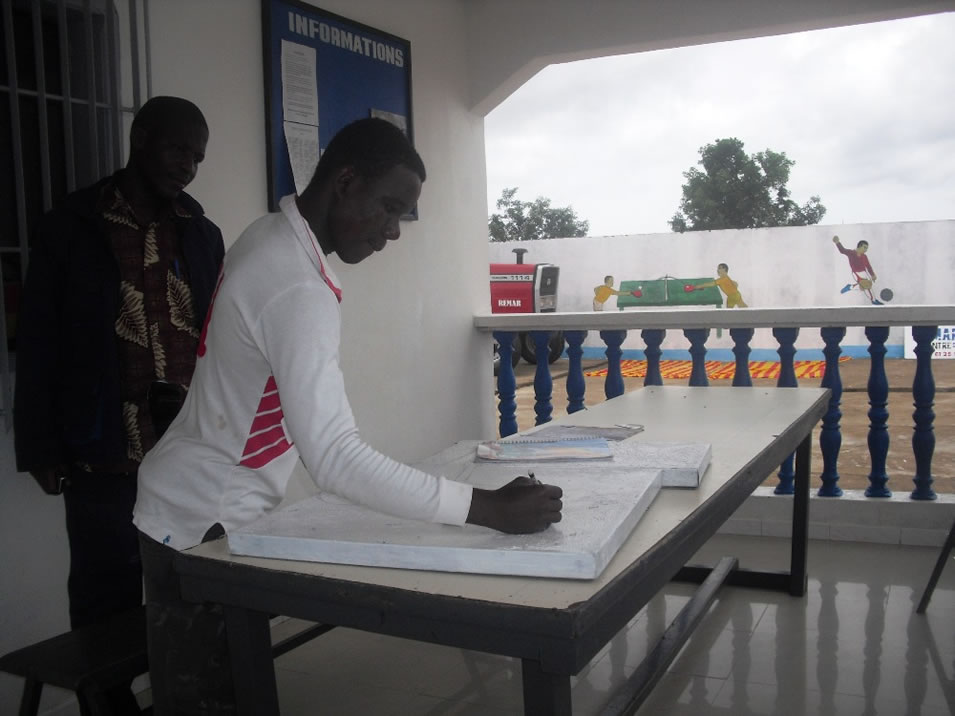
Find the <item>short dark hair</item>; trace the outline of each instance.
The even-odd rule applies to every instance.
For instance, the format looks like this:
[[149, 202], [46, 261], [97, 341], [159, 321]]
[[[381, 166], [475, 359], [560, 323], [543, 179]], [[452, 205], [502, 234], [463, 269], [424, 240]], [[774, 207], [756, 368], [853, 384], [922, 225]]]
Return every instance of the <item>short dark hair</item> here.
[[423, 161], [403, 131], [392, 123], [380, 118], [364, 118], [348, 124], [334, 136], [322, 154], [312, 181], [322, 182], [338, 169], [352, 165], [360, 175], [367, 179], [373, 179], [389, 171], [396, 166], [404, 166], [418, 175], [422, 182], [427, 178]]
[[149, 99], [136, 114], [131, 125], [131, 131], [142, 129], [148, 134], [157, 129], [161, 130], [173, 124], [183, 124], [200, 127], [208, 131], [208, 125], [199, 107], [190, 101], [182, 98], [170, 96], [159, 96]]
[[725, 263], [720, 263], [717, 268], [719, 269], [722, 268], [726, 270], [728, 273], [728, 265]]
[[860, 248], [864, 245], [866, 247], [870, 246], [869, 245], [868, 241], [864, 240], [860, 240], [857, 244], [856, 248]]

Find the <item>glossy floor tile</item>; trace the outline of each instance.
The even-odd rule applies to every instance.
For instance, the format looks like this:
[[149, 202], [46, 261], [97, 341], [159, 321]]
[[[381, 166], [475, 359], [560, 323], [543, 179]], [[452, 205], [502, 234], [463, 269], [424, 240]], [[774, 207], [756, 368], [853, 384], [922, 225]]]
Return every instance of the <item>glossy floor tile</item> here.
[[[947, 716], [955, 712], [955, 563], [948, 563], [924, 616], [914, 612], [938, 555], [938, 549], [814, 541], [809, 544], [809, 592], [804, 600], [761, 590], [726, 587], [638, 714], [819, 716], [851, 714]], [[349, 714], [452, 716], [506, 716], [523, 713], [520, 663], [512, 659], [338, 628], [275, 661], [282, 715]], [[616, 688], [630, 675], [692, 594], [692, 585], [673, 583], [652, 601], [571, 681], [574, 714], [599, 714]], [[789, 546], [787, 540], [717, 535], [694, 559], [694, 563], [713, 563], [724, 554], [738, 556], [743, 567], [772, 569], [788, 564]]]

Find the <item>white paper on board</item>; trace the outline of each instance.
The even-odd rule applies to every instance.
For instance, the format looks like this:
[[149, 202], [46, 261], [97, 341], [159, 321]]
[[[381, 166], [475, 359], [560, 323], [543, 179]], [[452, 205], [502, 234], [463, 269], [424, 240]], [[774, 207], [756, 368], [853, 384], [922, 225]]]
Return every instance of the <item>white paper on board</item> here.
[[317, 126], [319, 122], [317, 91], [317, 58], [316, 49], [283, 39], [281, 43], [281, 65], [283, 116], [283, 121]]
[[283, 39], [281, 43], [281, 64], [283, 119], [283, 129], [296, 191], [301, 195], [312, 176], [319, 160], [319, 115], [317, 93], [317, 56], [315, 48], [288, 41]]
[[298, 124], [291, 122], [284, 122], [283, 126], [296, 193], [301, 195], [313, 175], [319, 159], [319, 146], [318, 127]]

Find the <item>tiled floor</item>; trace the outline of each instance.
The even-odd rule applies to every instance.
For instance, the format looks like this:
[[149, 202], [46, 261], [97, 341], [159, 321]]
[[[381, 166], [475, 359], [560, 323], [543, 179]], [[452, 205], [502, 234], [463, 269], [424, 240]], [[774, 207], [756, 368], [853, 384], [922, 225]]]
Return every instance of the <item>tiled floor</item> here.
[[[807, 599], [735, 587], [726, 588], [638, 714], [817, 716], [855, 714], [947, 716], [955, 712], [955, 564], [947, 564], [925, 616], [913, 613], [939, 553], [937, 549], [813, 541], [810, 546], [810, 579]], [[500, 716], [522, 713], [520, 665], [516, 660], [342, 629], [337, 629], [275, 661], [283, 716], [322, 714]], [[672, 584], [652, 602], [572, 682], [574, 714], [598, 714], [614, 688], [626, 678], [690, 596], [690, 585]], [[766, 538], [716, 536], [694, 561], [712, 563], [727, 553], [740, 557], [741, 567], [773, 569], [788, 562], [788, 541]]]

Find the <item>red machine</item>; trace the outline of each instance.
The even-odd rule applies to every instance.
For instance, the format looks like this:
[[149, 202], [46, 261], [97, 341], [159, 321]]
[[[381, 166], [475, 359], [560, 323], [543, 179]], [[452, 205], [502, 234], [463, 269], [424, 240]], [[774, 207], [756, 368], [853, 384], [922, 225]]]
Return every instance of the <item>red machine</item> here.
[[[557, 298], [559, 267], [550, 263], [530, 264], [523, 261], [526, 249], [518, 248], [513, 250], [517, 257], [515, 264], [490, 263], [490, 289], [492, 313], [520, 313], [555, 312], [557, 308]], [[522, 333], [515, 340], [512, 360], [515, 366], [521, 356], [532, 364], [536, 363], [536, 352], [534, 344], [530, 337]], [[557, 333], [551, 336], [548, 363], [555, 361], [563, 352], [563, 333]]]

